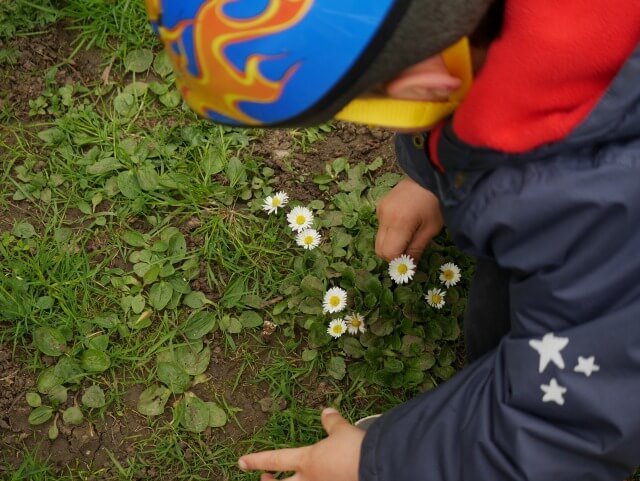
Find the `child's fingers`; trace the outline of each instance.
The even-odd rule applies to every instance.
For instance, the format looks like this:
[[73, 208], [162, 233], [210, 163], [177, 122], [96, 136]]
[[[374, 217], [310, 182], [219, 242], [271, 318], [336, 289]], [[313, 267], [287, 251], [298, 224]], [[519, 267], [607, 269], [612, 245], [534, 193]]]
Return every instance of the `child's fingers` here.
[[308, 447], [293, 448], [259, 452], [246, 455], [241, 457], [238, 462], [239, 467], [244, 471], [260, 470], [269, 471], [297, 471], [301, 464], [304, 456]]

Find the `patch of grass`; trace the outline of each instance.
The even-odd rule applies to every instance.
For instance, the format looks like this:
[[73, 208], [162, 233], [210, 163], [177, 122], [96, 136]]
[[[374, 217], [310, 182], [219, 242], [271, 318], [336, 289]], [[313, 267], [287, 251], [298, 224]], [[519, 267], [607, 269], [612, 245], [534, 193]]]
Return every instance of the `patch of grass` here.
[[59, 19], [61, 15], [61, 11], [49, 0], [13, 0], [0, 2], [0, 39], [9, 39], [17, 35], [24, 35], [33, 34], [34, 30], [43, 28], [53, 23]]
[[71, 23], [71, 29], [77, 33], [76, 42], [76, 49], [83, 48], [87, 49], [95, 47], [102, 49], [121, 63], [128, 52], [144, 46], [156, 44], [149, 24], [143, 1], [127, 0], [112, 2], [101, 0], [67, 0], [62, 11], [65, 19]]
[[[257, 479], [256, 475], [239, 473], [235, 465], [239, 452], [313, 442], [323, 436], [317, 404], [338, 406], [351, 420], [386, 409], [421, 389], [426, 389], [452, 375], [459, 330], [457, 323], [465, 296], [464, 285], [449, 293], [450, 305], [436, 314], [428, 310], [420, 293], [428, 283], [437, 283], [437, 271], [445, 259], [458, 261], [468, 278], [472, 265], [442, 238], [422, 264], [412, 286], [392, 286], [384, 264], [373, 253], [374, 202], [398, 180], [397, 174], [377, 175], [382, 160], [364, 166], [344, 158], [332, 160], [314, 182], [324, 194], [309, 204], [324, 239], [320, 247], [308, 252], [297, 246], [283, 210], [270, 217], [262, 211], [262, 200], [281, 188], [276, 169], [252, 153], [251, 143], [263, 133], [213, 126], [184, 109], [163, 56], [134, 49], [150, 46], [139, 32], [149, 31], [140, 2], [71, 2], [63, 9], [80, 33], [78, 47], [107, 46], [128, 70], [122, 84], [57, 85], [54, 69], [48, 75], [44, 91], [30, 102], [32, 122], [8, 125], [1, 145], [0, 205], [13, 215], [2, 222], [0, 295], [0, 339], [23, 346], [39, 379], [31, 399], [45, 429], [52, 426], [51, 417], [69, 410], [71, 399], [81, 399], [94, 384], [105, 393], [104, 405], [95, 408], [81, 403], [77, 407], [89, 421], [123, 408], [122, 394], [134, 383], [145, 387], [134, 408], [148, 415], [149, 437], [140, 442], [139, 456], [112, 456], [112, 471], [121, 479], [135, 479], [141, 475], [182, 479]], [[286, 407], [273, 412], [264, 428], [235, 444], [206, 445], [202, 432], [235, 422], [235, 410], [217, 391], [215, 400], [199, 399], [197, 385], [209, 382], [206, 373], [214, 348], [241, 356], [232, 389], [243, 390], [242, 369], [257, 371], [254, 381], [268, 384], [271, 396], [285, 401]], [[330, 317], [322, 311], [322, 296], [330, 285], [347, 289], [351, 307], [366, 316], [368, 333], [334, 340], [326, 333]], [[239, 335], [267, 336], [274, 332], [283, 342], [264, 347], [271, 355], [257, 356], [239, 344]], [[328, 128], [302, 130], [297, 136], [300, 150], [320, 141]], [[316, 383], [323, 383], [322, 393], [315, 392]]]

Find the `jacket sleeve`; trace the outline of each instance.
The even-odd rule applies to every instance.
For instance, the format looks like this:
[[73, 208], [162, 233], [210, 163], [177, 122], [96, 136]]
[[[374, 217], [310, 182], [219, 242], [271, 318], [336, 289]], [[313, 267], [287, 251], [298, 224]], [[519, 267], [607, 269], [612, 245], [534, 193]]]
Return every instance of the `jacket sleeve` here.
[[396, 134], [395, 139], [395, 152], [398, 163], [403, 172], [422, 187], [435, 193], [436, 189], [434, 174], [433, 170], [425, 149], [426, 141], [424, 135]]
[[621, 155], [618, 148], [584, 161], [564, 159], [517, 167], [502, 167], [491, 173], [491, 182], [478, 182], [473, 196], [449, 203], [445, 216], [457, 239], [476, 255], [492, 255], [500, 265], [511, 270], [510, 291], [512, 329], [497, 348], [442, 385], [386, 413], [366, 434], [361, 451], [360, 481], [537, 481], [560, 480], [600, 481], [623, 480], [640, 461], [640, 234], [640, 156]]

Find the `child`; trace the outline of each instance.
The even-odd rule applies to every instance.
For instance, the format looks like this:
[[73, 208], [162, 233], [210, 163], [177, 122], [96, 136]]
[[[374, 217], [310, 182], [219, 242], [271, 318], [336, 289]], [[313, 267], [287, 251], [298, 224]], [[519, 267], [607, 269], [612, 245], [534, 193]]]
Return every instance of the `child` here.
[[[407, 251], [418, 256], [444, 220], [458, 246], [487, 262], [509, 299], [496, 309], [500, 318], [507, 315], [505, 330], [478, 343], [478, 359], [448, 382], [388, 412], [365, 433], [349, 424], [333, 409], [323, 411], [322, 422], [329, 436], [313, 446], [250, 454], [239, 459], [242, 470], [295, 471], [292, 481], [521, 480], [622, 480], [640, 460], [640, 284], [640, 185], [640, 3], [618, 0], [548, 2], [544, 0], [506, 0], [504, 29], [490, 48], [482, 71], [455, 115], [428, 135], [425, 151], [405, 137], [398, 142], [399, 159], [408, 176], [380, 205], [376, 251], [386, 259]], [[283, 52], [266, 41], [263, 55], [240, 55], [243, 61], [225, 62], [226, 76], [259, 81], [261, 89], [255, 102], [237, 101], [239, 93], [225, 97], [225, 85], [209, 99], [204, 89], [210, 78], [202, 64], [181, 64], [201, 83], [184, 81], [183, 94], [206, 115], [228, 123], [286, 125], [317, 121], [340, 110], [350, 99], [384, 83], [394, 96], [393, 86], [410, 86], [412, 99], [420, 98], [419, 71], [406, 68], [438, 52], [474, 29], [489, 3], [477, 1], [342, 2], [345, 8], [364, 8], [364, 4], [390, 7], [371, 14], [378, 31], [361, 30], [357, 13], [326, 24], [349, 33], [366, 40], [342, 67], [336, 67], [338, 82], [302, 76], [307, 88], [318, 85], [319, 93], [303, 95], [295, 106], [275, 84], [294, 82], [302, 63], [272, 69], [270, 79], [256, 65], [269, 55], [275, 58]], [[303, 0], [272, 2], [300, 10], [283, 11], [282, 25], [319, 12]], [[494, 329], [490, 315], [470, 313], [467, 322]], [[339, 57], [353, 45], [342, 36], [334, 54]], [[217, 13], [223, 16], [232, 13], [221, 1]], [[332, 50], [320, 45], [322, 60]]]

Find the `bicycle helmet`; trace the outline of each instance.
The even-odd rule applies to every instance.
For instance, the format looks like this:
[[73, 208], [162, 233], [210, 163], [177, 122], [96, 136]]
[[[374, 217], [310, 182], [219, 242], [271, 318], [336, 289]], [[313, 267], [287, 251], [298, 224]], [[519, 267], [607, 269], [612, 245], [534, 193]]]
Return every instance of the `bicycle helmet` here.
[[[471, 33], [482, 18], [492, 0], [145, 0], [152, 26], [164, 44], [177, 75], [177, 85], [187, 104], [199, 114], [222, 124], [249, 127], [296, 127], [319, 124], [334, 117], [359, 122], [399, 128], [423, 127], [453, 110], [468, 88], [471, 76], [468, 48], [460, 39]], [[440, 103], [399, 100], [363, 95], [382, 85], [406, 68], [442, 51], [445, 63], [452, 73], [463, 79], [462, 87], [452, 95], [449, 102]]]

